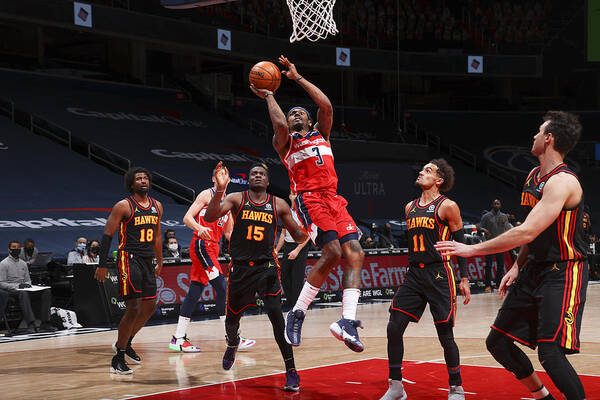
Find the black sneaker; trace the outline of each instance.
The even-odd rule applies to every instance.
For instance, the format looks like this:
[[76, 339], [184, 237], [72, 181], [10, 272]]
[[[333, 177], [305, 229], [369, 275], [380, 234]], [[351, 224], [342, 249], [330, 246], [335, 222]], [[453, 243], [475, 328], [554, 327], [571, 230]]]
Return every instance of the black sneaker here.
[[222, 361], [222, 366], [224, 370], [230, 370], [232, 367], [235, 361], [235, 357], [238, 347], [239, 346], [233, 346], [227, 345], [227, 348], [224, 354]]
[[300, 378], [296, 370], [295, 369], [291, 369], [291, 370], [286, 371], [286, 383], [283, 389], [285, 391], [291, 391], [296, 392], [300, 390], [299, 384], [300, 382]]
[[130, 369], [124, 359], [117, 354], [117, 355], [113, 356], [111, 363], [110, 372], [115, 374], [122, 375], [126, 375], [133, 374], [133, 370]]
[[[141, 364], [142, 362], [141, 358], [130, 345], [127, 345], [125, 350], [125, 354], [127, 357], [128, 361], [129, 361], [136, 364]], [[117, 354], [117, 347], [115, 342], [112, 347], [113, 351]]]

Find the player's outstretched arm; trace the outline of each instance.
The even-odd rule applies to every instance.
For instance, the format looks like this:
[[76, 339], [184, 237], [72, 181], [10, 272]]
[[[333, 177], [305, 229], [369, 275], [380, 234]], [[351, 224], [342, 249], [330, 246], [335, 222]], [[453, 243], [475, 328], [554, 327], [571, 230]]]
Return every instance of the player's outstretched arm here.
[[[463, 223], [458, 205], [453, 200], [445, 200], [442, 204], [439, 210], [439, 216], [449, 224], [450, 231], [451, 231], [453, 240], [459, 243], [465, 243]], [[457, 257], [459, 265], [460, 274], [461, 278], [459, 288], [464, 299], [463, 305], [469, 304], [471, 296], [467, 268], [467, 259], [462, 257]]]
[[95, 279], [101, 282], [105, 280], [107, 272], [106, 263], [112, 240], [112, 237], [121, 222], [122, 221], [130, 218], [132, 212], [128, 201], [124, 199], [116, 203], [113, 207], [105, 225], [104, 233], [101, 241], [99, 253], [99, 266], [96, 270], [94, 276]]
[[211, 197], [212, 197], [210, 189], [206, 189], [201, 192], [189, 208], [183, 218], [184, 224], [191, 229], [198, 232], [198, 236], [206, 240], [210, 240], [210, 235], [211, 229], [203, 226], [198, 223], [194, 218], [210, 201]]
[[310, 96], [319, 108], [317, 116], [317, 122], [315, 125], [315, 129], [319, 130], [326, 140], [329, 140], [333, 118], [333, 107], [328, 97], [316, 86], [298, 73], [294, 64], [289, 61], [285, 56], [282, 55], [278, 58], [280, 63], [288, 69], [281, 72], [289, 79], [296, 81]]
[[302, 243], [308, 239], [308, 233], [301, 226], [296, 223], [292, 216], [290, 208], [284, 200], [280, 198], [276, 198], [277, 213], [282, 222], [284, 226], [288, 231], [297, 243]]
[[250, 87], [253, 92], [260, 98], [265, 99], [267, 104], [269, 115], [272, 122], [274, 133], [273, 140], [272, 142], [275, 149], [282, 158], [284, 157], [287, 152], [290, 138], [289, 135], [289, 130], [286, 117], [274, 97], [274, 93], [266, 89], [259, 89], [251, 84]]
[[160, 202], [156, 201], [158, 208], [159, 215], [158, 216], [158, 222], [155, 234], [154, 235], [154, 241], [153, 246], [157, 263], [155, 267], [155, 277], [159, 276], [162, 270], [163, 266], [163, 260], [162, 249], [163, 241], [161, 229], [161, 220], [163, 213], [163, 207]]
[[491, 240], [473, 245], [469, 245], [453, 242], [439, 242], [435, 245], [436, 249], [451, 255], [459, 255], [464, 257], [505, 252], [521, 245], [529, 243], [553, 223], [557, 219], [565, 204], [573, 196], [581, 198], [581, 186], [575, 177], [569, 174], [557, 174], [549, 179], [544, 188], [544, 194], [540, 202], [535, 205], [527, 217], [523, 224], [510, 230]]
[[220, 161], [215, 168], [215, 173], [216, 191], [215, 196], [212, 197], [208, 205], [204, 218], [208, 222], [214, 222], [231, 210], [235, 210], [239, 207], [241, 200], [241, 193], [233, 193], [227, 196], [221, 202], [221, 196], [225, 192], [230, 180], [228, 169], [224, 166], [222, 161]]

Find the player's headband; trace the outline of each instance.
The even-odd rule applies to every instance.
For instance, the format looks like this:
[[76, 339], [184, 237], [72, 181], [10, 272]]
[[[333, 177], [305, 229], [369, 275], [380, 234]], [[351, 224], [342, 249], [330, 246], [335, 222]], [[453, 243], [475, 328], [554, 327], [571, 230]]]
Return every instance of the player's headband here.
[[290, 109], [287, 114], [287, 118], [288, 120], [290, 115], [294, 110], [299, 109], [303, 111], [307, 114], [308, 118], [308, 119], [312, 121], [312, 117], [309, 111], [306, 109], [300, 106], [297, 106]]

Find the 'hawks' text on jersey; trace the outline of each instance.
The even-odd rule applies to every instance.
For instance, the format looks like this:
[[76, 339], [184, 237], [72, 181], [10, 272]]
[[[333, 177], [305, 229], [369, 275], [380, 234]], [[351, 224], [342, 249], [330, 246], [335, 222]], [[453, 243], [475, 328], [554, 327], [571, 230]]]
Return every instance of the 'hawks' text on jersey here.
[[408, 232], [409, 246], [409, 263], [413, 265], [417, 264], [421, 266], [434, 263], [449, 262], [449, 256], [443, 257], [434, 247], [435, 243], [439, 241], [449, 240], [450, 236], [450, 229], [448, 224], [439, 218], [438, 214], [438, 210], [441, 204], [447, 197], [442, 195], [423, 207], [419, 205], [419, 199], [414, 200], [409, 206], [406, 218]]
[[158, 207], [155, 200], [149, 197], [150, 202], [147, 208], [142, 207], [132, 196], [126, 198], [131, 208], [131, 216], [128, 220], [120, 222], [119, 233], [119, 250], [123, 250], [141, 256], [155, 256], [153, 247], [160, 216]]

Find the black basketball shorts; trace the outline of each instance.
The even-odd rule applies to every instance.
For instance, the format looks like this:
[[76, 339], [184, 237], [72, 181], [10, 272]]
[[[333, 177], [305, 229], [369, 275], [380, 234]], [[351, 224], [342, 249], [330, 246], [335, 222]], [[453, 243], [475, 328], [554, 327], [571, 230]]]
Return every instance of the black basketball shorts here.
[[429, 303], [431, 313], [436, 324], [447, 323], [454, 324], [456, 309], [456, 286], [452, 268], [448, 265], [440, 263], [436, 264], [427, 265], [422, 268], [418, 266], [413, 266], [409, 267], [403, 283], [399, 288], [394, 297], [390, 308], [390, 312], [400, 312], [406, 315], [414, 322], [418, 322], [424, 311], [426, 304]]
[[227, 313], [231, 312], [235, 314], [239, 313], [249, 306], [256, 306], [256, 293], [261, 297], [268, 296], [281, 296], [281, 286], [279, 268], [275, 261], [271, 260], [266, 262], [249, 265], [246, 263], [233, 263], [229, 275], [227, 297]]
[[144, 300], [157, 298], [157, 287], [155, 274], [155, 270], [152, 257], [140, 256], [124, 251], [118, 251], [119, 296], [125, 300], [137, 298], [141, 298]]
[[567, 354], [578, 353], [580, 349], [579, 335], [586, 296], [588, 281], [588, 265], [587, 260], [574, 260], [554, 263], [546, 263], [542, 264], [530, 262], [521, 270], [517, 279], [511, 286], [508, 294], [502, 305], [494, 322], [492, 328], [529, 347], [535, 349], [539, 342], [554, 342], [564, 349]]

